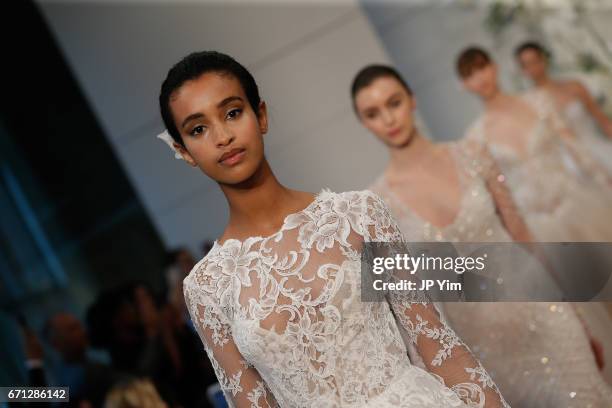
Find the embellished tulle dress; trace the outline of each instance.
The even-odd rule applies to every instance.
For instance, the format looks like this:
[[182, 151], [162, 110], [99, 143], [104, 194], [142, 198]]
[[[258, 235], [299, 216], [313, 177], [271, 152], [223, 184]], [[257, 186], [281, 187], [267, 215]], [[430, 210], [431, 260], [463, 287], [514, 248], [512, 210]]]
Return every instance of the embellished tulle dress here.
[[[488, 371], [509, 404], [515, 407], [533, 408], [612, 407], [612, 390], [598, 371], [587, 335], [573, 305], [566, 303], [532, 302], [448, 302], [441, 305], [450, 325], [472, 350]], [[485, 182], [491, 170], [491, 161], [474, 159], [473, 150], [464, 143], [448, 143], [458, 174], [463, 195], [460, 208], [453, 222], [442, 227], [435, 226], [420, 217], [405, 204], [400, 192], [390, 187], [383, 174], [370, 188], [387, 202], [407, 242], [444, 242], [479, 243], [512, 242], [511, 238], [500, 219], [494, 202]], [[534, 280], [532, 273], [541, 271], [529, 253], [524, 253], [521, 262], [516, 262], [516, 255], [507, 261], [520, 265], [513, 280], [529, 286]]]
[[[612, 242], [612, 180], [602, 166], [589, 154], [558, 111], [548, 93], [540, 90], [527, 92], [520, 97], [538, 118], [527, 132], [525, 152], [519, 152], [513, 147], [495, 141], [494, 134], [495, 130], [488, 126], [486, 114], [480, 117], [471, 127], [466, 138], [476, 143], [483, 143], [506, 178], [506, 183], [520, 211], [537, 240], [541, 242], [574, 242], [578, 241], [601, 242]], [[589, 176], [581, 178], [567, 168], [564, 158], [564, 151], [569, 151], [578, 167]]]

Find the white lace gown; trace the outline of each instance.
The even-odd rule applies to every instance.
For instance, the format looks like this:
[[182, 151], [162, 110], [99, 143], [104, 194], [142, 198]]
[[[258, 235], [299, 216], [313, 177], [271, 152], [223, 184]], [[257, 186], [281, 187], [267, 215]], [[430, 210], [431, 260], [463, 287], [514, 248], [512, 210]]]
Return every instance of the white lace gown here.
[[[598, 371], [586, 333], [571, 304], [539, 302], [474, 302], [464, 303], [448, 302], [443, 304], [444, 313], [451, 326], [472, 350], [488, 371], [509, 404], [516, 407], [531, 408], [612, 407], [612, 390], [605, 382]], [[406, 241], [411, 242], [445, 241], [450, 242], [512, 242], [511, 238], [497, 216], [495, 206], [482, 178], [482, 165], [469, 159], [456, 144], [452, 149], [454, 159], [460, 172], [461, 187], [464, 193], [460, 210], [453, 222], [441, 229], [424, 220], [408, 208], [381, 176], [370, 188], [385, 200], [396, 219]], [[521, 271], [521, 280], [529, 285], [530, 279]]]
[[608, 138], [601, 132], [592, 118], [579, 100], [569, 102], [562, 111], [567, 123], [572, 129], [580, 141], [586, 148], [589, 153], [604, 167], [608, 174], [612, 174], [612, 140]]
[[[401, 242], [402, 236], [382, 200], [369, 191], [340, 193], [323, 190], [307, 208], [285, 218], [282, 228], [272, 236], [217, 242], [207, 256], [198, 263], [184, 281], [184, 291], [187, 305], [229, 404], [233, 407], [394, 407], [508, 407], [490, 377], [450, 328], [441, 322], [432, 303], [407, 301], [394, 296], [383, 302], [364, 302], [360, 301], [361, 271], [360, 253], [364, 241]], [[404, 341], [408, 341], [424, 358], [427, 371], [411, 364]]]

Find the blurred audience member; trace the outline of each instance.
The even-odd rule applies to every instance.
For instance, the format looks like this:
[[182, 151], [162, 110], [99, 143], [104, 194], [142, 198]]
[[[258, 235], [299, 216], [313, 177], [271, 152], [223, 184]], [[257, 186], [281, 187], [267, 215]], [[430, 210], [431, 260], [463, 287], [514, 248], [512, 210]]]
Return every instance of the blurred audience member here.
[[129, 284], [102, 294], [88, 312], [88, 323], [91, 328], [93, 343], [109, 351], [114, 366], [123, 372], [138, 376], [146, 376], [152, 380], [165, 401], [172, 406], [182, 405], [186, 407], [207, 407], [205, 391], [207, 385], [216, 382], [216, 377], [196, 334], [186, 324], [185, 318], [172, 303], [157, 304], [151, 291], [144, 284]]
[[168, 253], [166, 269], [167, 301], [179, 311], [181, 315], [188, 319], [188, 314], [184, 299], [182, 283], [184, 279], [195, 265], [196, 261], [190, 251], [186, 248], [179, 248]]
[[[46, 322], [43, 333], [51, 346], [58, 352], [60, 359], [58, 366], [51, 368], [45, 367], [44, 349], [40, 340], [36, 333], [26, 325], [24, 321], [20, 321], [21, 325], [29, 379], [28, 385], [36, 387], [53, 386], [69, 387], [70, 401], [66, 406], [71, 407], [102, 407], [105, 394], [119, 378], [110, 367], [90, 360], [87, 355], [88, 343], [87, 333], [79, 320], [71, 314], [63, 312], [52, 315]], [[55, 381], [48, 381], [49, 377]]]
[[151, 381], [147, 379], [135, 379], [115, 386], [107, 395], [104, 408], [167, 408], [168, 406], [162, 399]]
[[50, 317], [45, 327], [44, 331], [49, 343], [61, 356], [61, 362], [56, 374], [58, 385], [70, 387], [70, 400], [85, 400], [90, 402], [93, 407], [101, 407], [106, 393], [120, 377], [109, 367], [98, 362], [92, 361], [86, 356], [89, 342], [85, 328], [78, 318], [68, 313], [57, 313]]

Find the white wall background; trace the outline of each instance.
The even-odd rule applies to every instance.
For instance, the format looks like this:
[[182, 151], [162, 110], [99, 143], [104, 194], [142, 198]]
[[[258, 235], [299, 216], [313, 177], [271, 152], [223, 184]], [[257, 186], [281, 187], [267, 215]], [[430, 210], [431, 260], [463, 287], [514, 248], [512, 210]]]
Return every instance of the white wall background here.
[[444, 5], [409, 6], [396, 2], [364, 2], [364, 9], [377, 30], [386, 49], [396, 65], [401, 71], [415, 92], [419, 109], [434, 139], [449, 140], [462, 137], [464, 131], [480, 112], [480, 105], [477, 99], [469, 94], [463, 88], [455, 73], [455, 58], [462, 49], [470, 45], [480, 45], [490, 49], [495, 59], [505, 57], [501, 64], [501, 80], [503, 85], [510, 86], [505, 53], [512, 51], [495, 49], [490, 35], [484, 30], [482, 22], [485, 9], [470, 7], [459, 7]]
[[272, 166], [282, 182], [295, 188], [312, 191], [327, 187], [337, 190], [360, 189], [368, 185], [383, 169], [386, 159], [386, 149], [359, 126], [351, 111], [349, 88], [353, 75], [366, 63], [389, 61], [373, 29], [358, 4], [349, 1], [333, 4], [322, 2], [267, 3], [173, 2], [138, 1], [126, 4], [112, 1], [76, 1], [68, 2], [40, 0], [39, 5], [73, 71], [128, 175], [167, 246], [188, 245], [197, 253], [203, 240], [217, 237], [222, 232], [227, 214], [225, 202], [217, 186], [202, 174], [173, 158], [169, 149], [154, 137], [163, 129], [157, 106], [159, 88], [168, 69], [183, 56], [195, 50], [216, 49], [230, 54], [250, 69], [258, 82], [262, 96], [267, 101], [271, 118], [270, 132], [266, 137], [266, 150]]

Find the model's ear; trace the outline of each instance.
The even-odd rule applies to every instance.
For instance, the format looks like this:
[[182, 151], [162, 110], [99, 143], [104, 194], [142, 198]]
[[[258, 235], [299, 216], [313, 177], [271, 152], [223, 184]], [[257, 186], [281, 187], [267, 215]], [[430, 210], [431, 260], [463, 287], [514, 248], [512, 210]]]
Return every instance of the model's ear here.
[[265, 102], [264, 101], [260, 101], [259, 106], [258, 121], [260, 129], [260, 131], [262, 135], [267, 133], [268, 131], [268, 123], [267, 106]]
[[186, 162], [193, 167], [197, 167], [197, 164], [191, 155], [184, 146], [180, 145], [179, 143], [173, 142], [173, 146], [179, 153], [185, 162]]

